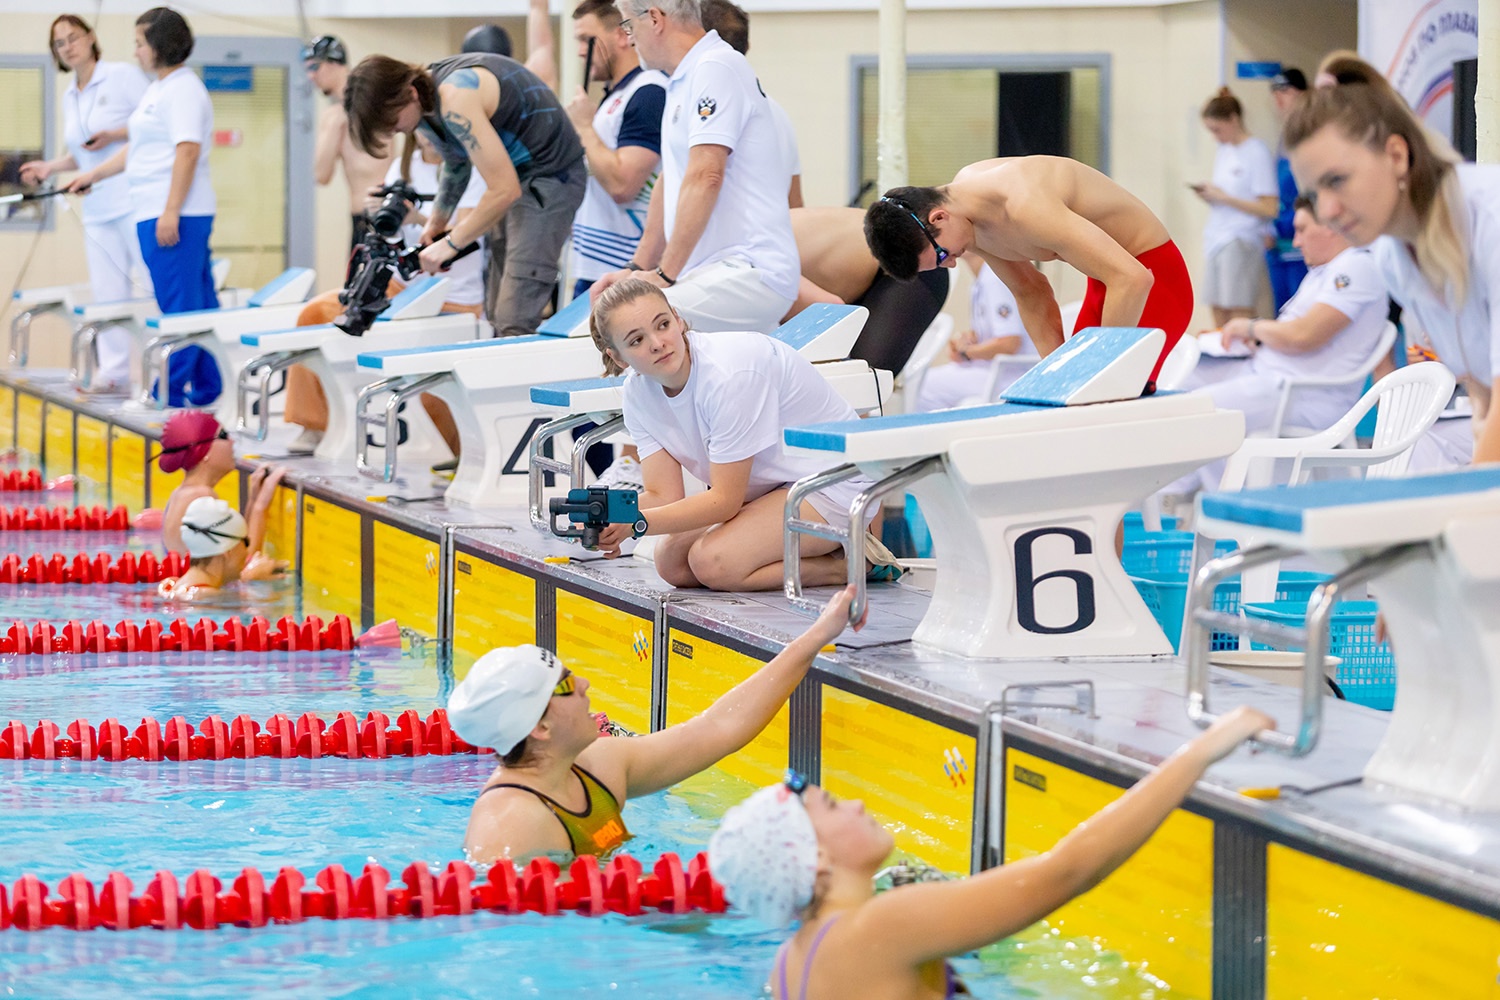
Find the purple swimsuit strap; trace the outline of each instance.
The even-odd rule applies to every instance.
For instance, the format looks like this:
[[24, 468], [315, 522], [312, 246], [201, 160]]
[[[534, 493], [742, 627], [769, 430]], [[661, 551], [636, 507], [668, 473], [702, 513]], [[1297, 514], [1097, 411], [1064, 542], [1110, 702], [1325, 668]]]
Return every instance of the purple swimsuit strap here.
[[[797, 1000], [806, 1000], [810, 972], [814, 958], [826, 934], [838, 919], [838, 915], [829, 919], [817, 933], [805, 957], [799, 992]], [[781, 945], [775, 961], [775, 966], [779, 987], [779, 1000], [791, 1000], [788, 987], [786, 964], [790, 944], [790, 940]]]

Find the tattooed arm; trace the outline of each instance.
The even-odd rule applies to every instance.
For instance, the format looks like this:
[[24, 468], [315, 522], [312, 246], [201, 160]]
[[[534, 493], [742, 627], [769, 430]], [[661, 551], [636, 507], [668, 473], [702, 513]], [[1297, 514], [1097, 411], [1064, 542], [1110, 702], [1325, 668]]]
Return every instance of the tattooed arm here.
[[499, 100], [499, 83], [492, 74], [480, 68], [456, 71], [438, 88], [443, 125], [450, 142], [444, 152], [444, 164], [431, 220], [424, 235], [424, 242], [429, 242], [444, 229], [469, 180], [471, 171], [476, 169], [485, 182], [487, 189], [473, 210], [452, 229], [447, 240], [440, 240], [421, 254], [424, 269], [434, 273], [461, 248], [479, 238], [496, 225], [521, 194], [520, 183], [510, 156], [490, 120]]

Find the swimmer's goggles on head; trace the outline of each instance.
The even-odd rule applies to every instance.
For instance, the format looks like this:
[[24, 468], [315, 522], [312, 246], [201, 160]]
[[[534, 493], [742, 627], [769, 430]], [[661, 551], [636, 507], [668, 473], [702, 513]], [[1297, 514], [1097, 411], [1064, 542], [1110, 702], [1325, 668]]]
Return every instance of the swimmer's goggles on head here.
[[800, 797], [810, 785], [809, 780], [802, 774], [794, 769], [789, 768], [785, 773], [783, 784], [790, 792]]
[[230, 436], [226, 430], [222, 428], [211, 438], [169, 447], [164, 447], [158, 452], [156, 457], [167, 454], [186, 451], [204, 444], [209, 444], [218, 440], [229, 440]]
[[894, 205], [903, 210], [917, 223], [921, 231], [935, 250], [937, 264], [941, 265], [951, 256], [950, 251], [938, 243], [928, 224], [921, 219], [908, 205], [896, 199], [883, 195], [879, 200]]
[[249, 544], [248, 535], [242, 536], [225, 533], [209, 528], [196, 525], [190, 522], [184, 521], [181, 528], [209, 537], [241, 543], [248, 548]]

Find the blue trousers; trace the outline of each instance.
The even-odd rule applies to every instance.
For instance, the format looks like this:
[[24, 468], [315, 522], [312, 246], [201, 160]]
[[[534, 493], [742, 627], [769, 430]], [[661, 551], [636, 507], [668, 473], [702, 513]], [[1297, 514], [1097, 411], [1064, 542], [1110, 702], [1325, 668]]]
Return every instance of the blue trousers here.
[[[155, 218], [137, 223], [137, 234], [144, 261], [151, 276], [159, 309], [164, 314], [219, 307], [211, 271], [209, 242], [214, 216], [181, 217], [179, 224], [179, 243], [166, 248], [157, 244]], [[173, 407], [209, 405], [218, 398], [222, 390], [222, 379], [213, 356], [199, 346], [189, 346], [172, 352], [168, 373], [168, 404]], [[159, 387], [153, 387], [153, 396], [159, 392]]]
[[1280, 248], [1266, 250], [1266, 260], [1276, 309], [1278, 313], [1296, 293], [1307, 273], [1306, 263], [1299, 256], [1289, 259]]

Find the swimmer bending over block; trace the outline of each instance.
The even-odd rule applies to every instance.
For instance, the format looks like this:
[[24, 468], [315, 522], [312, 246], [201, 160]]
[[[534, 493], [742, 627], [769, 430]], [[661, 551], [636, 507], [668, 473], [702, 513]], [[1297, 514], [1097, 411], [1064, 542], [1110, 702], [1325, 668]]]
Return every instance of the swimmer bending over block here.
[[1094, 168], [1068, 158], [1040, 155], [983, 160], [963, 168], [950, 184], [940, 187], [898, 187], [887, 192], [866, 211], [865, 234], [872, 253], [889, 275], [907, 281], [921, 271], [955, 266], [960, 255], [975, 252], [1014, 293], [1023, 323], [1043, 357], [1062, 344], [1069, 331], [1062, 330], [1060, 310], [1049, 281], [1030, 262], [1062, 260], [1089, 277], [1084, 303], [1073, 332], [1096, 326], [1162, 328], [1168, 337], [1145, 391], [1152, 392], [1164, 358], [1186, 330], [1193, 311], [1191, 280], [1183, 258], [1165, 227], [1143, 202]]
[[475, 745], [493, 747], [502, 761], [484, 785], [472, 810], [465, 838], [465, 850], [473, 863], [524, 862], [538, 855], [607, 855], [631, 837], [620, 814], [624, 801], [661, 791], [708, 768], [750, 743], [769, 724], [802, 680], [818, 652], [844, 630], [853, 593], [848, 588], [833, 597], [817, 620], [774, 658], [695, 717], [649, 735], [600, 739], [597, 721], [590, 713], [588, 680], [574, 674], [550, 652], [533, 645], [495, 649], [479, 659], [448, 700], [449, 720], [457, 736]]
[[1050, 851], [961, 879], [903, 886], [875, 896], [872, 880], [893, 849], [893, 837], [855, 801], [842, 802], [791, 773], [786, 783], [762, 789], [728, 812], [709, 844], [710, 866], [732, 906], [771, 925], [784, 926], [799, 918], [801, 926], [778, 953], [771, 977], [776, 1000], [858, 997], [862, 1000], [912, 1000], [968, 993], [945, 960], [1011, 936], [1099, 884], [1141, 847], [1183, 800], [1206, 769], [1257, 732], [1275, 726], [1265, 714], [1242, 706], [1223, 716], [1110, 805], [1063, 837]]

